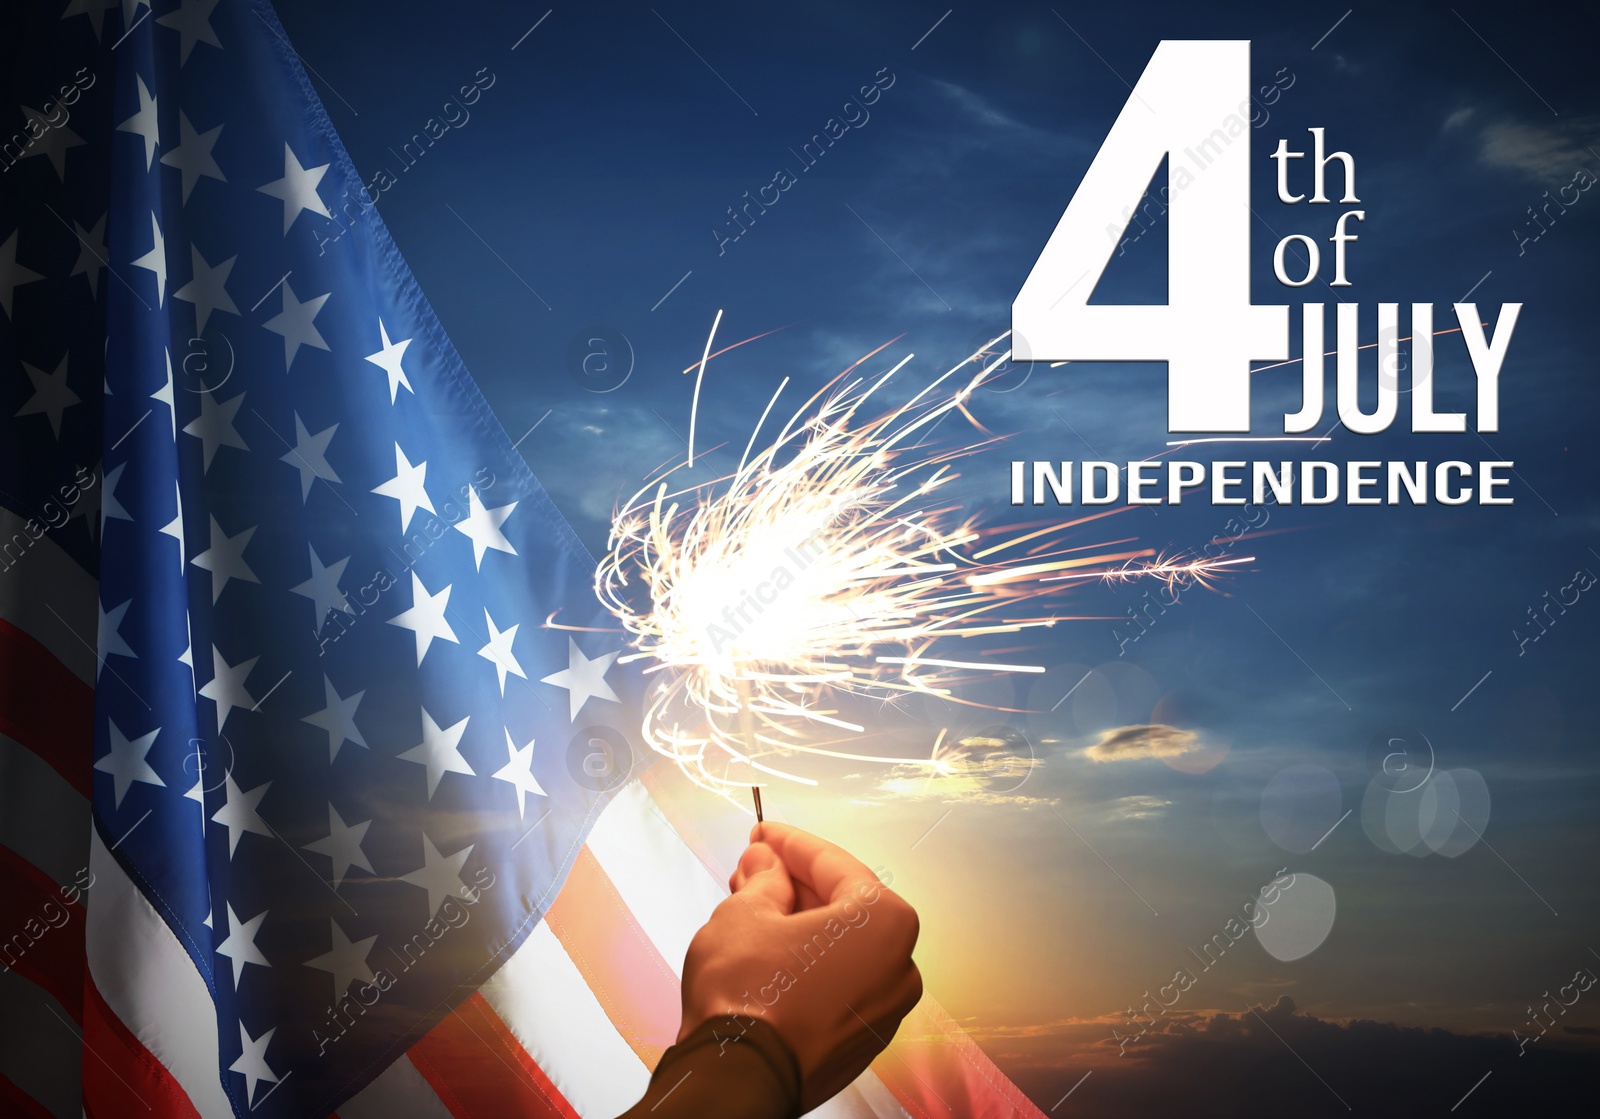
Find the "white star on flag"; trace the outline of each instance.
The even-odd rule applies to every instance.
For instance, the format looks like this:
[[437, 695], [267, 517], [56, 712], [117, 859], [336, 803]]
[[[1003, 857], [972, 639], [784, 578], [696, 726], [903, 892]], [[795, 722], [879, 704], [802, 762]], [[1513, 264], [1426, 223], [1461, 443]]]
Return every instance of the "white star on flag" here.
[[425, 766], [429, 801], [433, 797], [444, 774], [455, 773], [475, 777], [475, 772], [459, 751], [459, 744], [469, 720], [470, 716], [447, 728], [441, 728], [425, 708], [421, 710], [423, 734], [422, 743], [396, 756], [400, 759]]
[[225, 803], [211, 817], [212, 821], [227, 829], [230, 860], [236, 851], [240, 839], [246, 832], [268, 837], [274, 835], [258, 814], [257, 806], [268, 790], [271, 782], [264, 782], [248, 792], [242, 792], [230, 772], [224, 777]]
[[326, 856], [331, 860], [334, 875], [333, 884], [336, 889], [341, 885], [351, 867], [357, 867], [369, 873], [375, 873], [361, 846], [371, 820], [347, 825], [335, 808], [329, 804], [329, 835], [323, 839], [304, 845], [304, 849]]
[[136, 74], [140, 107], [137, 113], [118, 125], [116, 129], [139, 135], [144, 141], [147, 169], [152, 165], [157, 147], [159, 133], [157, 100], [151, 94], [142, 77]]
[[487, 549], [492, 549], [515, 555], [516, 551], [499, 528], [518, 505], [515, 501], [494, 509], [485, 509], [474, 488], [469, 486], [469, 508], [468, 515], [452, 526], [458, 531], [469, 537], [472, 543], [476, 568], [481, 570], [481, 561]]
[[204, 133], [197, 132], [181, 109], [179, 113], [180, 143], [178, 147], [162, 156], [161, 163], [180, 170], [183, 200], [186, 204], [200, 177], [209, 177], [222, 182], [228, 181], [213, 156], [213, 149], [224, 126], [220, 125]]
[[8, 319], [12, 317], [15, 287], [44, 280], [44, 276], [18, 264], [17, 256], [19, 229], [11, 234], [4, 242], [0, 242], [0, 310], [4, 311]]
[[320, 478], [328, 482], [341, 482], [340, 477], [326, 460], [327, 448], [339, 425], [335, 424], [315, 434], [310, 434], [297, 412], [295, 416], [296, 444], [279, 460], [296, 467], [300, 474], [303, 504], [308, 500], [311, 487], [315, 480]]
[[104, 669], [106, 658], [111, 655], [119, 655], [137, 659], [137, 655], [118, 632], [123, 619], [132, 603], [131, 599], [108, 611], [97, 604], [99, 614], [97, 631], [98, 658], [97, 679], [100, 669]]
[[158, 307], [163, 306], [168, 272], [164, 238], [156, 215], [152, 212], [151, 217], [153, 244], [149, 251], [131, 262], [133, 266], [149, 270], [154, 274], [157, 286]]
[[62, 119], [53, 125], [44, 114], [23, 105], [22, 110], [28, 122], [27, 131], [29, 136], [37, 135], [38, 139], [21, 153], [23, 158], [42, 155], [47, 156], [60, 181], [65, 181], [65, 153], [68, 148], [84, 145], [85, 141], [69, 128]]
[[495, 779], [510, 783], [516, 791], [520, 819], [525, 817], [526, 798], [529, 794], [540, 796], [547, 795], [531, 772], [535, 742], [531, 739], [524, 747], [516, 748], [508, 728], [505, 733], [509, 761], [491, 776]]
[[110, 752], [95, 762], [94, 769], [108, 774], [113, 778], [114, 806], [119, 807], [132, 783], [140, 781], [165, 788], [165, 782], [147, 762], [147, 756], [160, 731], [159, 726], [137, 739], [128, 739], [113, 721], [107, 719]]
[[238, 256], [232, 257], [214, 267], [208, 264], [196, 246], [191, 245], [192, 279], [174, 292], [174, 298], [195, 304], [196, 335], [203, 333], [211, 313], [218, 310], [238, 315], [238, 309], [225, 287]]
[[327, 218], [333, 217], [317, 193], [317, 186], [327, 171], [328, 163], [309, 169], [301, 165], [286, 142], [284, 154], [284, 177], [257, 188], [258, 191], [282, 199], [284, 212], [283, 231], [285, 237], [300, 213], [307, 210]]
[[591, 698], [620, 702], [620, 698], [606, 681], [605, 676], [609, 668], [618, 655], [615, 651], [591, 660], [581, 650], [574, 639], [569, 634], [569, 667], [542, 678], [542, 682], [569, 690], [570, 720], [575, 723], [584, 704]]
[[489, 632], [489, 641], [478, 651], [479, 655], [491, 661], [496, 666], [501, 695], [503, 696], [508, 672], [526, 680], [526, 674], [515, 657], [512, 646], [520, 623], [511, 625], [504, 631], [498, 630], [486, 607], [485, 616]]
[[448, 584], [438, 593], [431, 596], [413, 570], [413, 606], [389, 620], [389, 624], [413, 630], [415, 635], [417, 659], [419, 668], [433, 640], [437, 638], [460, 644], [445, 616], [452, 587]]
[[252, 1038], [241, 1020], [240, 1030], [242, 1053], [229, 1067], [230, 1072], [237, 1072], [245, 1076], [247, 1087], [247, 1099], [253, 1106], [256, 1087], [260, 1081], [276, 1084], [279, 1079], [272, 1071], [266, 1060], [266, 1052], [277, 1027], [270, 1028], [258, 1038]]
[[414, 395], [414, 391], [403, 368], [402, 358], [411, 341], [410, 339], [391, 342], [384, 324], [380, 318], [379, 325], [382, 346], [379, 351], [366, 357], [367, 361], [386, 371], [392, 404], [395, 400], [399, 386], [403, 386]]
[[133, 519], [117, 497], [115, 491], [128, 464], [125, 461], [107, 473], [103, 479], [101, 490], [101, 515], [102, 531], [105, 520], [114, 519], [131, 521]]
[[185, 556], [184, 523], [183, 519], [181, 487], [174, 480], [175, 506], [175, 517], [158, 531], [177, 540], [177, 555], [180, 572], [184, 570]]
[[165, 352], [165, 368], [166, 380], [162, 387], [150, 394], [150, 398], [166, 405], [169, 413], [169, 420], [173, 438], [176, 442], [176, 412], [173, 393], [174, 382], [169, 348]]
[[202, 41], [221, 50], [222, 46], [209, 22], [211, 14], [220, 0], [182, 0], [181, 8], [157, 18], [156, 22], [161, 25], [176, 30], [180, 37], [180, 67], [185, 64], [196, 44]]
[[100, 39], [103, 27], [105, 12], [118, 6], [118, 0], [72, 0], [60, 18], [64, 20], [79, 14], [87, 15], [91, 21], [96, 40]]
[[25, 362], [21, 363], [33, 387], [33, 394], [16, 413], [17, 417], [42, 414], [47, 417], [55, 437], [59, 440], [63, 414], [65, 409], [81, 402], [79, 397], [67, 386], [68, 356], [64, 355], [53, 372], [48, 373]]
[[248, 447], [235, 427], [235, 417], [241, 406], [246, 394], [242, 392], [226, 401], [217, 402], [210, 390], [200, 393], [201, 415], [184, 427], [184, 432], [201, 439], [203, 447], [203, 472], [207, 472], [218, 449], [225, 446], [247, 451]]
[[70, 276], [85, 275], [91, 289], [91, 297], [97, 297], [100, 272], [107, 268], [107, 252], [104, 235], [108, 215], [103, 215], [92, 229], [86, 230], [77, 222], [73, 222], [74, 231], [80, 243], [79, 255]]
[[210, 547], [190, 560], [193, 565], [209, 571], [212, 577], [212, 596], [214, 605], [229, 581], [236, 580], [259, 584], [259, 580], [242, 555], [258, 525], [247, 528], [238, 535], [230, 537], [224, 532], [214, 516], [210, 520]]
[[412, 517], [418, 508], [426, 509], [430, 513], [437, 515], [430, 498], [424, 488], [427, 464], [425, 460], [414, 465], [409, 460], [397, 442], [395, 446], [396, 476], [372, 489], [373, 493], [393, 498], [399, 501], [402, 533], [408, 531]]
[[470, 896], [471, 892], [460, 876], [461, 869], [475, 845], [468, 845], [452, 856], [442, 856], [424, 831], [422, 836], [425, 864], [417, 870], [402, 876], [401, 880], [424, 889], [428, 896], [428, 915], [433, 917], [447, 898]]
[[328, 352], [329, 347], [313, 321], [331, 295], [331, 291], [301, 303], [295, 296], [286, 278], [281, 284], [282, 312], [263, 323], [264, 328], [283, 337], [285, 354], [286, 370], [290, 368], [299, 349], [305, 344]]
[[303, 717], [302, 721], [322, 729], [328, 736], [330, 764], [336, 760], [343, 742], [348, 741], [363, 748], [369, 748], [354, 720], [356, 713], [365, 691], [358, 691], [347, 697], [341, 697], [329, 678], [325, 676], [325, 705], [322, 710]]
[[241, 922], [229, 903], [224, 903], [227, 922], [227, 936], [215, 949], [217, 954], [229, 958], [232, 965], [233, 982], [236, 990], [246, 963], [271, 968], [270, 963], [254, 942], [267, 913], [266, 909], [248, 921]]
[[306, 966], [329, 972], [333, 978], [335, 1002], [342, 996], [352, 981], [359, 980], [371, 984], [375, 978], [373, 972], [366, 962], [377, 939], [376, 935], [354, 942], [348, 938], [336, 920], [330, 918], [332, 946], [329, 952], [305, 961]]
[[[82, 495], [67, 516], [67, 524], [82, 517], [83, 525], [91, 539], [99, 539], [106, 528], [106, 513], [101, 505], [109, 497], [115, 504], [115, 496], [107, 493], [106, 484], [102, 478], [100, 483], [82, 491]], [[116, 469], [122, 469], [123, 464]]]
[[319, 633], [330, 610], [338, 610], [348, 613], [353, 613], [346, 596], [337, 585], [349, 561], [349, 556], [326, 567], [322, 564], [313, 546], [308, 544], [311, 574], [309, 579], [288, 589], [293, 593], [311, 599], [314, 607], [314, 630]]
[[[81, 518], [84, 520], [86, 529], [93, 539], [98, 539], [104, 523], [103, 503], [108, 496], [106, 480], [102, 478], [99, 483], [80, 490], [80, 497], [69, 513], [68, 522]], [[127, 464], [119, 464], [118, 471]], [[110, 497], [114, 504], [116, 498]]]
[[215, 701], [218, 733], [222, 731], [232, 710], [241, 706], [253, 710], [257, 701], [247, 691], [245, 680], [259, 659], [259, 655], [230, 666], [218, 649], [213, 645], [214, 677], [199, 689], [198, 696]]

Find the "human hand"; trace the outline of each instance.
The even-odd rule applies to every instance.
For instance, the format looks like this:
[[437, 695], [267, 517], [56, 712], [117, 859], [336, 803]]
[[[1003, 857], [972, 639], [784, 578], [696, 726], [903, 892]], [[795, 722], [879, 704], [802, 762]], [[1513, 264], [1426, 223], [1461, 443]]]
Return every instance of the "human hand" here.
[[921, 978], [911, 956], [918, 934], [918, 918], [911, 906], [881, 883], [873, 871], [838, 846], [785, 824], [758, 824], [731, 880], [732, 896], [720, 904], [689, 946], [683, 974], [683, 1017], [679, 1041], [708, 1019], [716, 1016], [761, 1017], [776, 1030], [796, 1056], [802, 1077], [801, 1110], [811, 1110], [849, 1084], [883, 1048], [922, 994]]

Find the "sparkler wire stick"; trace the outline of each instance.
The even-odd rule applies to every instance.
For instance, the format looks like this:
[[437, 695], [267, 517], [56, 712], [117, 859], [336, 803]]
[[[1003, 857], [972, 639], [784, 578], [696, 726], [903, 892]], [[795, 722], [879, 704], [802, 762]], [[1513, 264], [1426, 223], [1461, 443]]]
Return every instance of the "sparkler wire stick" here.
[[[738, 684], [738, 690], [741, 713], [741, 730], [745, 748], [748, 752], [755, 753], [757, 738], [754, 728], [750, 683], [748, 677], [740, 676]], [[751, 785], [751, 791], [758, 823], [764, 822], [760, 785]]]

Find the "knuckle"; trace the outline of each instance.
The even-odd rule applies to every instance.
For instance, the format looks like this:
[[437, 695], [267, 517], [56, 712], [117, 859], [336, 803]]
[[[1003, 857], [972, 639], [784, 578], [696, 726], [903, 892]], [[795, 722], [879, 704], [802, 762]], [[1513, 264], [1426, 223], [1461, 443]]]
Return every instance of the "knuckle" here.
[[701, 927], [691, 938], [689, 951], [693, 952], [698, 951], [704, 952], [708, 948], [713, 946], [722, 938], [718, 930], [719, 923], [715, 914], [711, 920]]
[[735, 897], [728, 897], [716, 905], [706, 925], [701, 929], [702, 935], [714, 927], [726, 926], [736, 922], [744, 910], [744, 904]]
[[918, 939], [920, 932], [920, 918], [913, 906], [897, 894], [886, 892], [883, 900], [887, 903], [885, 912], [888, 922], [897, 934], [906, 940], [908, 954]]
[[902, 1017], [910, 1012], [921, 1000], [924, 988], [919, 969], [913, 964], [910, 969], [904, 997], [902, 1001]]

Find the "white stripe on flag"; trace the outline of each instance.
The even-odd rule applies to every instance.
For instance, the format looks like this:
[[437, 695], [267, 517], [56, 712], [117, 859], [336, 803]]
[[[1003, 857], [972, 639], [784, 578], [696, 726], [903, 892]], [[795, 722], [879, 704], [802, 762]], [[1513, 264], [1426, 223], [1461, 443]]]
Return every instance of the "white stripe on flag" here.
[[541, 922], [517, 951], [481, 989], [482, 995], [557, 1089], [584, 1119], [612, 1119], [641, 1098], [649, 1081], [649, 1072], [623, 1039], [547, 923]]
[[113, 1013], [174, 1077], [203, 1119], [231, 1119], [233, 1110], [220, 1085], [216, 1014], [206, 983], [173, 933], [94, 832], [91, 842], [90, 865], [96, 881], [87, 895], [88, 921], [86, 932], [88, 964], [91, 979]]
[[729, 892], [690, 851], [657, 810], [645, 787], [636, 780], [620, 791], [598, 819], [586, 843], [651, 941], [680, 979], [689, 941]]
[[[869, 1069], [838, 1094], [807, 1114], [808, 1119], [899, 1119], [911, 1119], [873, 1072]], [[869, 1102], [870, 1098], [880, 1098], [880, 1106]]]
[[14, 1082], [20, 1090], [61, 1119], [74, 1119], [81, 1114], [81, 1046], [75, 1038], [71, 1015], [55, 998], [15, 972], [0, 967], [0, 1050], [0, 1073]]
[[859, 1093], [863, 1103], [879, 1119], [912, 1119], [907, 1111], [870, 1068], [851, 1085], [851, 1090]]
[[340, 1119], [455, 1119], [450, 1111], [438, 1097], [431, 1086], [407, 1057], [401, 1056], [359, 1093], [336, 1110]]
[[90, 816], [88, 802], [37, 754], [6, 736], [0, 734], [0, 844], [22, 857], [59, 885], [69, 884], [87, 864], [89, 846]]
[[3, 560], [12, 565], [0, 571], [0, 617], [44, 645], [67, 669], [91, 685], [95, 681], [98, 583], [46, 534], [28, 544], [27, 521], [0, 505], [0, 552], [9, 547], [12, 551]]

